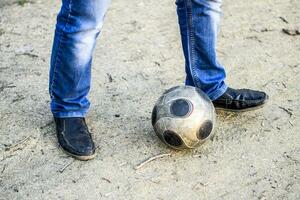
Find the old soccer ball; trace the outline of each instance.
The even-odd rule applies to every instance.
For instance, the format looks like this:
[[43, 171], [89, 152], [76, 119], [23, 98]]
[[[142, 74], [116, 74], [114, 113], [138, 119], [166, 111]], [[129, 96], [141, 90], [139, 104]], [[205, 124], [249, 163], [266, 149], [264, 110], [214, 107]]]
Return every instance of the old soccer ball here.
[[159, 98], [154, 107], [152, 113], [152, 124], [157, 135], [164, 143], [173, 148], [177, 149], [194, 148], [203, 143], [212, 137], [215, 124], [215, 110], [212, 103], [205, 93], [204, 93], [199, 89], [189, 86], [177, 86], [168, 90]]

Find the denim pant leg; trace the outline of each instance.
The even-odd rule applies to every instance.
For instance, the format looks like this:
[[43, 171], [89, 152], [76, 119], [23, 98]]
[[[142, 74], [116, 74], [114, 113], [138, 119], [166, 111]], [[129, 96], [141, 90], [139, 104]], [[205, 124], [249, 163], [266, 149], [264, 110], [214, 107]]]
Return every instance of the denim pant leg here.
[[64, 117], [84, 117], [88, 110], [90, 104], [87, 97], [90, 88], [91, 74], [91, 68], [92, 56], [96, 39], [102, 27], [105, 14], [109, 4], [109, 0], [63, 0], [61, 9], [57, 17], [57, 21], [51, 59], [50, 75], [49, 84], [49, 91], [51, 98], [51, 110], [54, 116], [59, 118]]
[[223, 66], [218, 63], [216, 52], [216, 47], [217, 37], [221, 12], [221, 6], [222, 0], [177, 0], [176, 2], [183, 49], [186, 62], [186, 85], [194, 86], [199, 88], [209, 96], [212, 101], [219, 97], [226, 91], [227, 87], [224, 81], [226, 76], [225, 71]]

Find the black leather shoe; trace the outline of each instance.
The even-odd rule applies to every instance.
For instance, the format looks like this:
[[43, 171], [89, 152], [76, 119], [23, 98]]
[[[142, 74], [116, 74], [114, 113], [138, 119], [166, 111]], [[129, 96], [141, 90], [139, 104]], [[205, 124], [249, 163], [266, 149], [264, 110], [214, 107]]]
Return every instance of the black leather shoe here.
[[227, 110], [230, 111], [239, 112], [253, 110], [257, 109], [261, 107], [265, 104], [268, 99], [268, 95], [264, 92], [251, 90], [249, 89], [236, 89], [228, 88], [224, 94], [220, 97], [212, 102], [217, 109]]
[[95, 146], [90, 133], [87, 126], [84, 118], [73, 117], [71, 118], [54, 118], [56, 125], [57, 135], [58, 141], [60, 145], [64, 151], [77, 159], [86, 161], [87, 160], [93, 159], [95, 156]]

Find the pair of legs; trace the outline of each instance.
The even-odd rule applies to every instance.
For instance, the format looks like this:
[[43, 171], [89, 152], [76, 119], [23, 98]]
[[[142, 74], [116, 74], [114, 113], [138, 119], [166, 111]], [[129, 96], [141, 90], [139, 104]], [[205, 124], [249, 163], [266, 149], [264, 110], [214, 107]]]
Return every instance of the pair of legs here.
[[[97, 37], [101, 30], [106, 12], [111, 0], [62, 0], [62, 6], [57, 18], [54, 42], [52, 51], [49, 88], [51, 99], [51, 108], [56, 124], [58, 141], [65, 151], [82, 160], [87, 160], [93, 158], [95, 154], [95, 147], [90, 133], [84, 119], [90, 105], [87, 96], [90, 88], [92, 56]], [[224, 82], [225, 76], [225, 71], [223, 66], [219, 64], [216, 53], [216, 48], [217, 36], [221, 12], [221, 0], [176, 0], [177, 10], [180, 28], [183, 50], [185, 58], [186, 79], [185, 84], [199, 88], [206, 93], [213, 102], [216, 107], [227, 108], [235, 110], [243, 110], [263, 104], [267, 96], [265, 93], [251, 90], [235, 90], [227, 87]]]
[[[54, 117], [60, 118], [69, 117], [85, 117], [90, 105], [87, 96], [90, 88], [92, 56], [96, 41], [96, 39], [100, 32], [103, 24], [105, 14], [110, 3], [110, 0], [63, 0], [61, 10], [57, 18], [57, 22], [51, 61], [50, 80], [49, 87], [51, 98], [51, 107]], [[177, 0], [176, 2], [182, 40], [182, 44], [186, 63], [186, 84], [200, 88], [213, 100], [217, 99], [226, 91], [227, 87], [224, 82], [225, 76], [225, 70], [218, 62], [216, 54], [216, 44], [221, 12], [221, 0]]]

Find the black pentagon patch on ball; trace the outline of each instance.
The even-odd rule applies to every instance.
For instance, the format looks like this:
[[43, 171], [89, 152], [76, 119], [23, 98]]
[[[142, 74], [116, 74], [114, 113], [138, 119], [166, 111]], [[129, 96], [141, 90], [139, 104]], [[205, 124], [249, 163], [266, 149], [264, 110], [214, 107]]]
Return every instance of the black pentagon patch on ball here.
[[151, 120], [152, 118], [151, 122], [152, 120], [152, 126], [154, 126], [158, 120], [157, 117], [157, 106], [154, 106], [153, 111], [152, 109], [152, 113]]
[[168, 130], [163, 133], [163, 137], [166, 143], [174, 147], [179, 147], [183, 144], [182, 140], [175, 132]]
[[176, 100], [171, 104], [170, 108], [171, 114], [177, 117], [184, 117], [188, 115], [191, 111], [192, 108], [191, 108], [190, 104], [187, 100], [183, 99], [178, 99]]
[[213, 124], [212, 121], [208, 120], [204, 122], [201, 126], [197, 134], [198, 139], [203, 140], [207, 138], [211, 133], [213, 128]]

